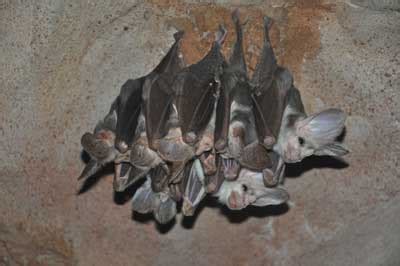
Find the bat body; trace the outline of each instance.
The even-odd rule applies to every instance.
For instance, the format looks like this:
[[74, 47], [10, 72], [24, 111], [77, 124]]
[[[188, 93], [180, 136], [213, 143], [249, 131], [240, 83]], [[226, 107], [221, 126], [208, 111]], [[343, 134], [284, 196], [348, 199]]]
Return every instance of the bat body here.
[[211, 49], [204, 58], [197, 63], [186, 68], [178, 74], [174, 84], [174, 89], [176, 96], [176, 104], [183, 140], [190, 145], [195, 145], [209, 123], [212, 115], [219, 91], [220, 78], [225, 60], [220, 50], [226, 35], [226, 30], [221, 27], [218, 33]]
[[216, 139], [215, 146], [221, 157], [221, 161], [222, 173], [227, 180], [233, 180], [237, 178], [240, 169], [240, 165], [238, 161], [242, 154], [244, 147], [250, 143], [255, 136], [254, 121], [252, 110], [251, 88], [248, 81], [247, 72], [242, 43], [243, 36], [239, 18], [239, 14], [237, 9], [232, 15], [236, 30], [236, 42], [234, 46], [232, 54], [227, 65], [224, 69], [221, 81], [221, 89], [222, 93], [221, 102], [217, 108], [218, 112], [217, 117], [217, 122], [215, 135]]

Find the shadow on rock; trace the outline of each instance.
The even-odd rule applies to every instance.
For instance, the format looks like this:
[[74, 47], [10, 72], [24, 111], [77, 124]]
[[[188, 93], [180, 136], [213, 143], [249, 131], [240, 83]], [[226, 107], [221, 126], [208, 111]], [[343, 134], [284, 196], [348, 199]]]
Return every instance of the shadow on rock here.
[[311, 156], [306, 158], [302, 161], [298, 163], [290, 164], [286, 164], [286, 168], [285, 175], [288, 178], [295, 178], [299, 177], [304, 173], [312, 169], [317, 168], [315, 169], [325, 168], [342, 169], [346, 168], [350, 165], [343, 160], [339, 158], [327, 156]]

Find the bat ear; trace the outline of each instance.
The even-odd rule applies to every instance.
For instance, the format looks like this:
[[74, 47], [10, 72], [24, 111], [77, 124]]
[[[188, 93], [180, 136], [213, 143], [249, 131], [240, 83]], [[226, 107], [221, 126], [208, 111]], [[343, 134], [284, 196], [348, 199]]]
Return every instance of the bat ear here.
[[158, 207], [154, 212], [154, 216], [158, 223], [163, 224], [165, 224], [171, 221], [176, 215], [177, 211], [176, 206], [176, 202], [170, 197], [164, 193], [160, 193], [159, 195], [160, 199], [160, 203]]
[[95, 131], [96, 133], [104, 129], [114, 132], [116, 131], [117, 123], [117, 113], [116, 111], [118, 107], [119, 100], [118, 96], [117, 98], [112, 104], [110, 112], [106, 115], [104, 119], [98, 122], [95, 128]]
[[156, 201], [155, 193], [152, 191], [150, 183], [151, 183], [150, 179], [148, 179], [136, 192], [132, 200], [132, 209], [137, 212], [143, 214], [148, 213], [153, 211]]
[[320, 156], [324, 155], [333, 156], [338, 156], [340, 157], [345, 155], [349, 153], [349, 150], [347, 149], [342, 145], [338, 143], [333, 143], [322, 147], [322, 148], [315, 151], [314, 154]]
[[339, 109], [328, 109], [318, 113], [310, 116], [296, 123], [297, 132], [299, 136], [303, 136], [308, 138], [318, 146], [322, 146], [330, 144], [334, 142], [337, 137], [341, 134], [343, 130], [346, 117], [345, 113]]
[[278, 188], [261, 188], [257, 193], [257, 200], [250, 205], [259, 206], [278, 205], [288, 201], [289, 199], [289, 194], [284, 189]]
[[185, 216], [193, 216], [195, 209], [206, 194], [204, 186], [204, 174], [202, 166], [199, 160], [197, 159], [193, 161], [191, 166], [190, 171], [187, 178], [185, 191], [184, 192], [184, 203], [183, 201], [182, 211]]

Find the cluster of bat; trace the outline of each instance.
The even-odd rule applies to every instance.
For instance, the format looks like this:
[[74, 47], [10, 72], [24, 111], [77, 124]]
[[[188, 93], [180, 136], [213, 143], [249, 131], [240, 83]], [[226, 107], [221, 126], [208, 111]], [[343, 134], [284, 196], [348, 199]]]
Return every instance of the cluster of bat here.
[[344, 127], [345, 115], [340, 109], [328, 109], [310, 116], [306, 116], [299, 91], [293, 86], [293, 77], [288, 70], [278, 65], [269, 38], [270, 18], [264, 18], [264, 41], [262, 53], [252, 78], [248, 78], [242, 43], [243, 34], [238, 12], [232, 14], [236, 32], [236, 39], [230, 59], [226, 60], [220, 50], [228, 31], [221, 26], [215, 36], [215, 41], [206, 56], [196, 64], [185, 66], [180, 51], [180, 42], [184, 33], [179, 31], [174, 35], [175, 41], [167, 54], [153, 71], [147, 75], [125, 83], [106, 117], [98, 123], [93, 133], [85, 133], [81, 140], [83, 148], [91, 157], [80, 177], [84, 179], [93, 175], [106, 164], [115, 163], [114, 190], [121, 191], [141, 179], [146, 179], [132, 199], [133, 210], [140, 213], [153, 213], [158, 223], [166, 223], [173, 219], [177, 212], [177, 203], [182, 201], [182, 213], [186, 216], [192, 215], [200, 202], [208, 193], [215, 196], [230, 209], [242, 209], [249, 205], [260, 206], [282, 204], [289, 199], [288, 193], [281, 187], [285, 164], [297, 162], [310, 155], [321, 155], [342, 156], [348, 152], [337, 140]]

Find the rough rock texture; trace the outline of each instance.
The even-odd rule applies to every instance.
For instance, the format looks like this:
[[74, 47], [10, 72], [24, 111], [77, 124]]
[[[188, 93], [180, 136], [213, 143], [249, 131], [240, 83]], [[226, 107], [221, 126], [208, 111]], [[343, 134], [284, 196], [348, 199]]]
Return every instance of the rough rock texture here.
[[[307, 265], [399, 265], [400, 177], [399, 171], [400, 137], [400, 16], [397, 1], [330, 1], [314, 0], [180, 1], [176, 0], [160, 1], [108, 0], [100, 1], [62, 0], [16, 1], [0, 1], [0, 83], [2, 95], [0, 104], [0, 264], [13, 265]], [[296, 86], [302, 91], [307, 111], [311, 113], [327, 107], [342, 107], [348, 114], [345, 142], [352, 152], [346, 159], [346, 163], [327, 158], [312, 158], [289, 168], [286, 185], [291, 195], [291, 202], [287, 208], [250, 208], [243, 212], [231, 212], [221, 208], [211, 198], [201, 207], [194, 219], [178, 219], [168, 226], [160, 227], [148, 216], [132, 215], [129, 202], [134, 190], [114, 195], [112, 191], [112, 176], [94, 179], [83, 194], [76, 195], [78, 184], [76, 179], [83, 165], [80, 155], [80, 135], [93, 128], [97, 120], [103, 116], [125, 80], [145, 74], [155, 66], [173, 41], [172, 34], [177, 29], [185, 29], [184, 52], [187, 63], [194, 63], [207, 51], [218, 23], [224, 22], [232, 32], [230, 13], [233, 7], [240, 7], [243, 21], [247, 16], [245, 48], [251, 71], [254, 67], [262, 44], [262, 15], [267, 14], [275, 19], [272, 36], [280, 62], [294, 73]], [[229, 53], [234, 37], [231, 33], [224, 47], [224, 53]]]

